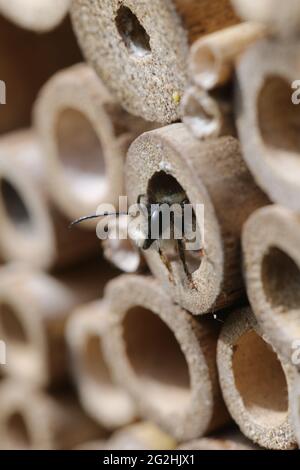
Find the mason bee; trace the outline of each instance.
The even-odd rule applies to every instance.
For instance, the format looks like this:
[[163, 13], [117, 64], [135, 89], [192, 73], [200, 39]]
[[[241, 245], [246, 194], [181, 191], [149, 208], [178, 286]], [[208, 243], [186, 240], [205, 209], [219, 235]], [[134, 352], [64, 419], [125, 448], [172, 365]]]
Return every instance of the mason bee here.
[[[109, 216], [113, 216], [128, 215], [133, 223], [131, 223], [130, 236], [138, 248], [144, 250], [155, 249], [159, 254], [161, 259], [168, 271], [170, 280], [174, 282], [171, 262], [175, 261], [179, 258], [183, 266], [186, 277], [193, 287], [192, 275], [193, 271], [197, 268], [204, 254], [203, 248], [192, 250], [187, 249], [187, 243], [191, 241], [197, 229], [197, 223], [194, 211], [192, 211], [188, 223], [185, 217], [185, 210], [187, 206], [191, 206], [186, 194], [179, 184], [173, 184], [172, 187], [165, 186], [161, 189], [157, 188], [153, 190], [150, 186], [146, 194], [138, 195], [135, 211], [110, 213], [104, 213], [97, 215], [93, 215], [81, 218], [73, 222], [71, 226], [78, 224], [87, 220]], [[137, 217], [137, 223], [134, 222]]]

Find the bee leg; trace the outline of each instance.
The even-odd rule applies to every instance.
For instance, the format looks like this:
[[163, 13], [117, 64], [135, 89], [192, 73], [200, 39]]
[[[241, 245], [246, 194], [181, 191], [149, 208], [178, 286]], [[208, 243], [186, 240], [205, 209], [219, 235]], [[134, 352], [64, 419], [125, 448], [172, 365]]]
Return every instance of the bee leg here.
[[184, 248], [183, 241], [179, 239], [178, 242], [178, 250], [179, 256], [184, 268], [185, 273], [191, 288], [194, 289], [195, 287], [193, 279], [191, 274], [188, 269], [188, 267], [186, 261], [185, 252]]
[[167, 257], [168, 256], [165, 256], [160, 247], [158, 251], [158, 252], [161, 259], [163, 263], [167, 269], [169, 274], [169, 280], [171, 283], [175, 283], [174, 278], [172, 270], [172, 267]]

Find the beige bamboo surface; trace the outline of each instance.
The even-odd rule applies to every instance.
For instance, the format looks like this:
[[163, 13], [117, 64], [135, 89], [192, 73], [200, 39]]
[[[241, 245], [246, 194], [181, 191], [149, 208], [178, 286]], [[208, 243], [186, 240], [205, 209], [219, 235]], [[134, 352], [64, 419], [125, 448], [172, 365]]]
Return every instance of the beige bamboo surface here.
[[226, 404], [231, 415], [245, 435], [259, 445], [271, 449], [292, 449], [297, 447], [296, 437], [293, 429], [291, 411], [291, 396], [297, 376], [297, 371], [295, 367], [288, 363], [284, 359], [274, 348], [267, 337], [259, 327], [250, 308], [246, 308], [232, 314], [227, 320], [219, 338], [217, 360], [221, 387]]
[[24, 130], [0, 137], [0, 221], [1, 225], [0, 240], [1, 251], [6, 261], [18, 261], [27, 263], [42, 269], [48, 269], [69, 265], [94, 254], [99, 244], [93, 233], [86, 236], [80, 229], [69, 230], [68, 226], [71, 220], [65, 217], [57, 208], [49, 196], [47, 185], [47, 175], [45, 161], [45, 156], [34, 131], [30, 130]]
[[[190, 134], [183, 124], [176, 124], [144, 134], [136, 140], [129, 150], [126, 167], [127, 189], [130, 204], [136, 202], [139, 194], [147, 194], [150, 190], [154, 195], [182, 188], [195, 212], [200, 233], [202, 251], [187, 252], [186, 261], [188, 273], [184, 270], [182, 262], [174, 247], [175, 255], [171, 252], [169, 265], [165, 261], [163, 255], [153, 248], [143, 253], [152, 272], [166, 288], [170, 296], [185, 309], [197, 315], [220, 309], [233, 304], [243, 293], [243, 285], [241, 273], [240, 238], [242, 226], [252, 212], [267, 203], [265, 195], [258, 189], [242, 159], [239, 143], [234, 137], [225, 137], [205, 142], [201, 142]], [[204, 204], [204, 221], [197, 213], [197, 204]]]
[[[300, 202], [299, 192], [300, 20], [299, 0], [25, 0], [0, 0], [0, 449], [96, 450], [113, 456], [116, 450], [178, 451], [231, 450], [297, 449], [300, 444]], [[183, 209], [192, 205], [192, 221], [183, 221], [183, 240], [176, 240], [176, 209], [171, 207], [170, 240], [164, 240], [166, 226], [153, 241], [148, 233], [163, 204], [175, 202]], [[200, 242], [196, 248], [187, 245], [195, 228]], [[107, 218], [95, 218], [101, 211], [114, 213]], [[127, 194], [128, 208], [120, 201]], [[80, 225], [71, 222], [84, 218]]]
[[109, 327], [110, 318], [109, 311], [103, 300], [101, 301], [95, 301], [78, 307], [73, 313], [67, 325], [67, 341], [71, 357], [71, 366], [79, 393], [81, 402], [83, 407], [89, 415], [106, 428], [111, 429], [115, 429], [129, 424], [137, 418], [137, 411], [134, 403], [130, 396], [119, 386], [115, 384], [109, 371], [106, 362], [103, 351], [103, 339]]
[[25, 6], [23, 0], [14, 0], [8, 1], [4, 0], [0, 0], [0, 13], [19, 26], [26, 29], [38, 32], [44, 32], [53, 29], [59, 25], [68, 12], [70, 6], [71, 0], [44, 0], [41, 2], [38, 0], [27, 0]]
[[157, 121], [165, 124], [175, 121], [179, 118], [179, 103], [187, 82], [187, 66], [188, 46], [199, 37], [236, 23], [238, 19], [234, 13], [229, 0], [153, 0], [147, 2], [136, 0], [106, 0], [87, 4], [81, 0], [75, 0], [72, 5], [71, 10], [74, 27], [84, 54], [124, 107], [130, 112], [151, 121]]
[[[183, 310], [173, 304], [155, 279], [148, 277], [124, 275], [109, 283], [106, 290], [105, 297], [112, 320], [107, 333], [103, 339], [104, 352], [110, 370], [117, 381], [124, 386], [135, 400], [142, 416], [155, 422], [176, 439], [181, 440], [189, 440], [222, 426], [228, 419], [219, 390], [215, 366], [216, 342], [218, 333], [213, 322], [206, 320], [199, 322]], [[161, 360], [163, 354], [165, 359]]]

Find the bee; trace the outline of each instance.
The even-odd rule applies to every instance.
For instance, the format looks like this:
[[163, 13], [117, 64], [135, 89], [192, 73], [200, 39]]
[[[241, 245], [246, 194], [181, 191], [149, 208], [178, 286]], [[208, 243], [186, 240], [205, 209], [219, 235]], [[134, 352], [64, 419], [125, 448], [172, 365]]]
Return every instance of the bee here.
[[193, 267], [197, 267], [199, 263], [204, 255], [204, 250], [201, 248], [195, 251], [186, 249], [187, 243], [190, 242], [197, 229], [197, 223], [195, 215], [193, 210], [191, 219], [188, 224], [184, 216], [186, 206], [191, 205], [184, 190], [178, 185], [171, 188], [166, 187], [154, 190], [148, 188], [147, 194], [142, 194], [138, 196], [135, 210], [127, 212], [105, 213], [83, 217], [73, 222], [71, 226], [81, 223], [87, 220], [109, 216], [115, 216], [128, 215], [133, 222], [137, 219], [130, 229], [130, 236], [137, 247], [145, 251], [151, 249], [155, 249], [158, 253], [169, 274], [170, 281], [174, 282], [171, 262], [180, 259], [186, 276], [192, 287], [194, 288], [192, 277]]

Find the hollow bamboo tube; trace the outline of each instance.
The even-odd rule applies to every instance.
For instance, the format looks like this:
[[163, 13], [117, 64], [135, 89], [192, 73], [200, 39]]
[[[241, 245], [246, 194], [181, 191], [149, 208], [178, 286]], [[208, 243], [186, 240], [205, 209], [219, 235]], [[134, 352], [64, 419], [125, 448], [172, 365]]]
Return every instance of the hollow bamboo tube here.
[[[74, 36], [69, 20], [64, 21], [62, 25], [54, 31], [41, 35], [19, 28], [0, 16], [0, 79], [5, 85], [5, 94], [0, 99], [0, 103], [7, 102], [0, 105], [0, 134], [30, 125], [32, 106], [40, 87], [58, 70], [81, 60], [81, 55]], [[10, 5], [10, 1], [4, 3]], [[23, 6], [22, 11], [27, 9]]]
[[254, 442], [263, 447], [271, 449], [292, 449], [296, 447], [296, 442], [291, 423], [290, 396], [296, 376], [296, 369], [288, 363], [277, 353], [259, 327], [252, 313], [251, 309], [247, 307], [233, 313], [226, 322], [218, 341], [217, 361], [221, 386], [225, 402], [231, 415], [245, 435]]
[[145, 129], [145, 122], [129, 116], [112, 98], [93, 70], [85, 64], [79, 64], [71, 68], [58, 73], [45, 85], [37, 101], [35, 112], [35, 122], [40, 138], [42, 147], [46, 156], [50, 190], [53, 198], [64, 213], [70, 218], [75, 219], [87, 214], [94, 213], [100, 204], [117, 204], [119, 196], [123, 189], [123, 165], [127, 150], [132, 140]]
[[108, 267], [100, 263], [95, 265], [87, 263], [69, 272], [65, 272], [54, 277], [28, 267], [14, 264], [0, 269], [0, 338], [6, 343], [8, 359], [3, 371], [11, 376], [23, 379], [40, 386], [47, 386], [65, 381], [67, 376], [67, 350], [64, 338], [66, 322], [75, 307], [98, 297], [106, 281], [113, 276]]
[[8, 19], [20, 27], [37, 32], [45, 32], [55, 28], [55, 27], [59, 25], [66, 15], [69, 9], [71, 0], [27, 0], [26, 5], [24, 4], [24, 0], [10, 0], [9, 2], [5, 0], [0, 0], [0, 13]]
[[[293, 82], [300, 72], [299, 47], [298, 42], [278, 42], [270, 39], [259, 42], [245, 53], [237, 68], [238, 81], [236, 105], [237, 125], [245, 159], [257, 182], [273, 201], [299, 211], [300, 207], [300, 190], [299, 177], [300, 173], [298, 133], [300, 118], [300, 107], [294, 103], [294, 97]], [[299, 93], [296, 87], [295, 94]]]
[[105, 295], [111, 319], [108, 331], [103, 338], [103, 347], [107, 362], [113, 376], [134, 398], [141, 416], [154, 422], [174, 438], [180, 440], [193, 439], [225, 423], [228, 417], [220, 395], [215, 366], [215, 352], [218, 324], [208, 320], [198, 321], [172, 302], [156, 280], [147, 276], [125, 275], [108, 284]]
[[106, 450], [174, 450], [176, 446], [176, 441], [152, 423], [148, 422], [141, 422], [124, 428], [114, 433], [106, 442], [104, 441], [93, 442], [89, 443], [84, 446], [81, 446], [81, 450], [99, 450], [97, 449]]
[[243, 249], [245, 278], [249, 298], [255, 314], [262, 328], [267, 334], [286, 361], [291, 361], [298, 341], [300, 342], [300, 220], [298, 215], [288, 209], [278, 206], [269, 206], [255, 212], [244, 226], [242, 239]]
[[255, 23], [245, 22], [222, 30], [199, 39], [192, 46], [189, 59], [189, 70], [190, 76], [194, 83], [205, 90], [210, 90], [227, 83], [232, 79], [234, 68], [234, 64], [241, 54], [251, 45], [266, 34], [266, 30], [262, 25]]
[[300, 446], [300, 376], [298, 372], [298, 376], [295, 382], [295, 385], [292, 392], [291, 400], [292, 416], [294, 429], [299, 448]]
[[152, 423], [144, 421], [124, 428], [116, 432], [106, 441], [96, 441], [87, 443], [79, 448], [78, 450], [153, 450], [174, 450], [176, 446], [176, 443], [173, 438], [168, 435]]
[[136, 410], [132, 400], [125, 391], [113, 382], [102, 351], [102, 336], [105, 335], [110, 320], [104, 301], [96, 301], [78, 308], [73, 313], [67, 325], [67, 337], [70, 354], [73, 376], [79, 392], [81, 403], [86, 412], [96, 421], [106, 428], [111, 429], [118, 428], [132, 422], [136, 416]]
[[104, 257], [113, 265], [123, 272], [132, 274], [144, 271], [146, 269], [145, 262], [141, 252], [130, 238], [128, 235], [128, 225], [129, 223], [128, 216], [121, 216], [109, 222], [109, 230], [107, 239], [103, 240], [102, 243]]
[[84, 54], [125, 109], [150, 121], [155, 121], [166, 124], [178, 120], [180, 116], [179, 104], [187, 83], [187, 66], [188, 46], [200, 37], [238, 22], [229, 0], [153, 0], [149, 2], [141, 2], [137, 0], [109, 0], [86, 3], [82, 0], [74, 0], [71, 10], [74, 27]]
[[[225, 137], [207, 142], [200, 142], [192, 136], [182, 123], [173, 125], [147, 133], [137, 139], [129, 150], [126, 173], [127, 183], [127, 192], [130, 204], [136, 203], [139, 194], [151, 196], [157, 202], [169, 194], [183, 192], [193, 208], [201, 237], [202, 251], [191, 251], [185, 250], [183, 262], [176, 252], [177, 241], [171, 242], [175, 255], [169, 256], [170, 249], [161, 248], [161, 255], [157, 249], [150, 249], [143, 252], [151, 271], [160, 281], [175, 301], [190, 312], [200, 314], [223, 308], [240, 298], [244, 290], [240, 267], [240, 238], [242, 226], [252, 212], [266, 203], [266, 198], [255, 185], [242, 159], [238, 141], [232, 137]], [[204, 206], [204, 217], [201, 209], [200, 204]]]
[[203, 438], [186, 443], [183, 444], [178, 447], [178, 450], [190, 450], [213, 451], [239, 451], [258, 450], [259, 448], [255, 446], [252, 442], [246, 439], [240, 432], [236, 431], [229, 432], [224, 432], [216, 436], [212, 436], [205, 438]]
[[44, 155], [41, 149], [35, 133], [30, 130], [15, 132], [0, 138], [0, 219], [1, 223], [0, 244], [2, 255], [6, 261], [22, 261], [38, 268], [47, 269], [67, 266], [96, 252], [99, 242], [93, 233], [87, 234], [78, 228], [71, 230], [69, 228], [70, 221], [57, 210], [49, 196], [46, 181], [46, 170], [44, 162]]
[[90, 439], [101, 438], [105, 433], [99, 427], [83, 413], [74, 397], [70, 392], [56, 394], [51, 396], [40, 390], [34, 388], [27, 383], [12, 380], [8, 380], [0, 384], [0, 398], [1, 402], [0, 413], [0, 445], [2, 449], [9, 450], [70, 450], [75, 446]]
[[291, 0], [286, 4], [280, 0], [232, 0], [232, 4], [239, 16], [245, 20], [259, 22], [266, 25], [271, 32], [284, 36], [293, 36], [300, 32], [300, 9], [298, 0]]
[[204, 140], [229, 135], [236, 136], [236, 132], [233, 113], [233, 108], [231, 98], [231, 92], [228, 90], [219, 90], [216, 92], [208, 92], [197, 86], [190, 86], [184, 94], [182, 102], [182, 108], [183, 122], [197, 139]]

